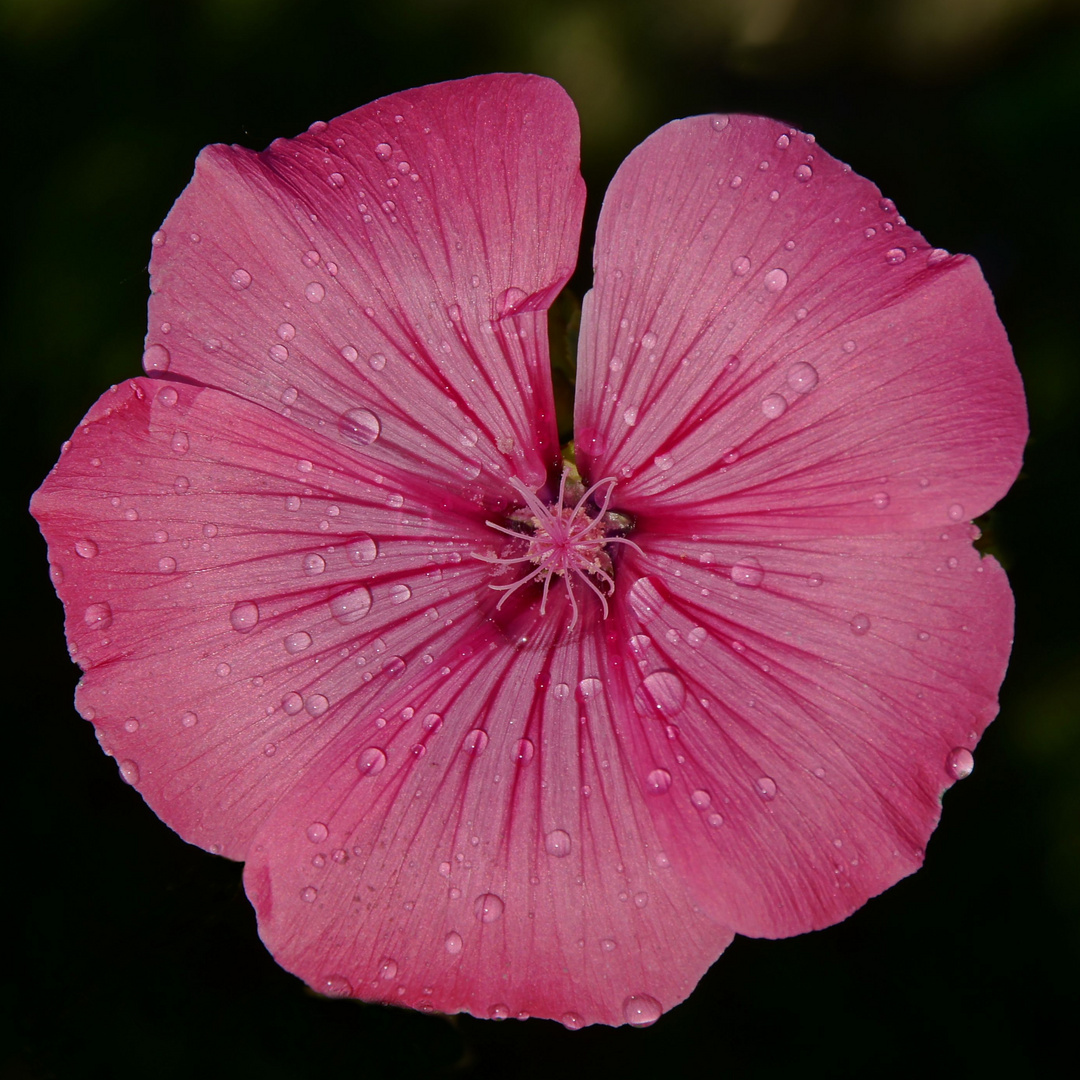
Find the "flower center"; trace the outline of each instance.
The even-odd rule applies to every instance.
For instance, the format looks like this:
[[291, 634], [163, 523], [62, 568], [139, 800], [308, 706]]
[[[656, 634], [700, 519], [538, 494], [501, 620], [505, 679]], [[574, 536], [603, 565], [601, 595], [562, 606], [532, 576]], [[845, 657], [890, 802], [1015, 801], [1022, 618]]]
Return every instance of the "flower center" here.
[[604, 619], [609, 615], [608, 599], [614, 594], [615, 582], [612, 561], [606, 547], [612, 543], [628, 544], [640, 552], [640, 548], [630, 540], [618, 534], [629, 529], [631, 522], [625, 515], [608, 510], [616, 481], [613, 477], [604, 478], [587, 489], [571, 475], [570, 466], [565, 466], [560, 481], [557, 502], [547, 506], [536, 494], [514, 477], [509, 481], [526, 504], [508, 517], [518, 528], [511, 528], [487, 521], [488, 526], [526, 545], [525, 553], [505, 556], [473, 555], [478, 559], [495, 565], [523, 567], [527, 572], [515, 582], [489, 586], [503, 594], [497, 605], [498, 610], [516, 590], [533, 581], [543, 582], [540, 615], [545, 614], [552, 576], [563, 577], [572, 607], [571, 629], [577, 623], [580, 612], [574, 582], [591, 590], [601, 602]]

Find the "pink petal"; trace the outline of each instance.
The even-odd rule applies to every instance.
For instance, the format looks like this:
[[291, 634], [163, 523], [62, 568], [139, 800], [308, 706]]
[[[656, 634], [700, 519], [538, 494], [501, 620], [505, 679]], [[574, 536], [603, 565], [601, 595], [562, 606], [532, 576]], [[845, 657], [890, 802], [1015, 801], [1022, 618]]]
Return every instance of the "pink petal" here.
[[313, 428], [325, 427], [387, 468], [415, 472], [458, 488], [474, 482], [488, 492], [499, 487], [492, 474], [512, 473], [539, 481], [558, 452], [548, 368], [544, 311], [574, 269], [584, 196], [578, 165], [578, 122], [572, 103], [557, 84], [534, 76], [496, 75], [431, 86], [388, 97], [256, 153], [238, 147], [210, 146], [199, 157], [194, 178], [166, 219], [152, 258], [146, 368], [228, 390]]
[[973, 259], [933, 251], [873, 185], [821, 151], [811, 139], [770, 119], [737, 116], [696, 118], [669, 123], [633, 152], [620, 169], [605, 198], [596, 244], [596, 283], [584, 306], [576, 415], [580, 461], [589, 476], [618, 475], [620, 506], [643, 516], [681, 508], [688, 533], [704, 526], [686, 516], [784, 525], [825, 535], [875, 533], [943, 525], [980, 515], [1004, 494], [1018, 470], [1027, 427], [1019, 376], [988, 290]]
[[318, 989], [421, 1008], [494, 1017], [533, 1015], [558, 1019], [573, 1028], [592, 1023], [648, 1023], [686, 996], [733, 935], [697, 909], [665, 853], [646, 803], [651, 799], [627, 754], [627, 730], [642, 723], [621, 710], [603, 681], [614, 675], [603, 640], [594, 634], [568, 638], [558, 620], [535, 621], [527, 648], [513, 649], [494, 623], [483, 624], [443, 669], [435, 666], [379, 702], [379, 719], [370, 709], [336, 737], [256, 835], [245, 871], [246, 888], [259, 914], [261, 935], [278, 960]]
[[487, 568], [466, 554], [489, 540], [482, 509], [433, 485], [393, 486], [358, 455], [346, 455], [334, 437], [307, 430], [229, 393], [141, 378], [109, 392], [95, 405], [32, 503], [55, 563], [62, 567], [68, 638], [73, 656], [86, 670], [77, 699], [80, 711], [96, 725], [101, 743], [160, 816], [190, 842], [242, 859], [254, 829], [305, 766], [389, 685], [442, 659], [475, 617], [476, 594], [486, 591]]
[[956, 752], [969, 753], [994, 715], [1011, 645], [1013, 604], [1006, 577], [994, 559], [980, 557], [971, 547], [972, 526], [962, 522], [943, 532], [922, 532], [903, 537], [838, 539], [786, 536], [782, 543], [733, 529], [721, 540], [689, 542], [681, 535], [640, 537], [649, 554], [624, 565], [617, 605], [627, 694], [634, 699], [638, 720], [623, 727], [639, 777], [659, 768], [671, 774], [670, 792], [649, 804], [665, 849], [704, 911], [743, 934], [781, 937], [834, 923], [921, 864], [924, 847], [939, 817], [941, 793], [957, 779]]

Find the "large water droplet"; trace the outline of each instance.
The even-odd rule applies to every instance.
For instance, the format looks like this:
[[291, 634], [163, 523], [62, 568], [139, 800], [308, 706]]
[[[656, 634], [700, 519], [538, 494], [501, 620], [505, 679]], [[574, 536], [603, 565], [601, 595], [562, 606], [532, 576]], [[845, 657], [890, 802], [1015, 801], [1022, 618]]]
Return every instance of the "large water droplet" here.
[[326, 565], [325, 559], [320, 555], [316, 553], [308, 553], [303, 560], [303, 567], [306, 574], [313, 576], [318, 575], [324, 572]]
[[367, 534], [359, 534], [348, 544], [347, 551], [350, 560], [355, 564], [360, 565], [372, 562], [377, 557], [378, 551], [376, 542]]
[[406, 602], [411, 598], [412, 594], [410, 587], [402, 583], [392, 585], [389, 591], [390, 601], [395, 604], [400, 604]]
[[312, 886], [307, 886], [300, 891], [300, 897], [303, 902], [308, 903], [312, 903], [318, 898], [318, 890]]
[[477, 728], [469, 731], [466, 735], [463, 741], [463, 747], [466, 751], [479, 756], [487, 746], [489, 741], [489, 735], [482, 729]]
[[786, 411], [787, 405], [787, 401], [782, 395], [773, 393], [768, 395], [762, 399], [760, 408], [763, 414], [769, 419], [775, 419], [779, 417]]
[[946, 759], [946, 771], [953, 778], [957, 780], [964, 779], [972, 773], [974, 766], [974, 759], [971, 751], [966, 748], [959, 747], [951, 750]]
[[91, 559], [97, 556], [99, 552], [98, 546], [93, 540], [87, 539], [80, 539], [75, 542], [75, 549], [77, 554], [84, 559]]
[[387, 981], [391, 981], [396, 978], [399, 970], [396, 960], [390, 957], [384, 957], [379, 961], [378, 972], [380, 978]]
[[502, 916], [504, 909], [504, 903], [501, 897], [493, 893], [484, 893], [477, 897], [474, 907], [475, 916], [483, 923], [491, 923], [498, 920]]
[[372, 601], [369, 590], [363, 586], [359, 586], [333, 597], [329, 602], [330, 611], [335, 620], [345, 625], [355, 622], [363, 618], [370, 610]]
[[304, 631], [298, 631], [288, 634], [283, 640], [283, 644], [287, 652], [291, 654], [296, 654], [306, 650], [311, 646], [312, 640], [311, 635]]
[[623, 1004], [624, 1017], [629, 1025], [635, 1027], [645, 1027], [650, 1026], [658, 1020], [662, 1014], [662, 1007], [656, 999], [646, 994], [636, 994], [626, 998]]
[[580, 680], [578, 687], [579, 692], [583, 700], [589, 700], [599, 697], [603, 689], [603, 683], [599, 678], [593, 677], [587, 677]]
[[184, 432], [175, 432], [172, 437], [170, 444], [173, 451], [181, 454], [185, 453], [189, 450], [190, 444], [188, 435]]
[[387, 761], [386, 755], [383, 750], [377, 747], [369, 747], [361, 751], [357, 759], [357, 768], [362, 776], [375, 776], [383, 770]]
[[170, 363], [170, 352], [161, 344], [151, 344], [144, 352], [142, 356], [143, 369], [149, 374], [155, 372], [166, 371]]
[[237, 603], [230, 613], [230, 622], [234, 630], [241, 633], [247, 633], [254, 629], [259, 619], [259, 612], [256, 604], [250, 601]]
[[560, 1022], [569, 1030], [575, 1031], [579, 1030], [585, 1026], [585, 1021], [579, 1014], [572, 1012], [565, 1012], [560, 1018]]
[[691, 801], [694, 807], [700, 810], [707, 809], [711, 804], [711, 797], [709, 793], [703, 789], [697, 789], [691, 793]]
[[547, 833], [545, 840], [545, 849], [548, 854], [555, 857], [564, 857], [569, 855], [571, 850], [571, 837], [565, 830], [557, 829]]
[[463, 950], [463, 939], [459, 933], [451, 931], [445, 939], [445, 948], [448, 953], [452, 955], [457, 955]]
[[319, 844], [325, 841], [329, 834], [328, 826], [321, 822], [313, 822], [306, 828], [305, 833], [308, 840], [314, 844]]
[[119, 761], [118, 766], [121, 777], [125, 782], [131, 785], [137, 785], [140, 779], [140, 771], [136, 762], [129, 759]]
[[346, 998], [351, 996], [353, 991], [352, 985], [346, 977], [338, 974], [330, 974], [323, 977], [320, 988], [321, 992], [326, 996], [336, 998]]
[[794, 171], [794, 175], [797, 180], [804, 183], [809, 181], [813, 176], [813, 169], [808, 164], [800, 164]]
[[764, 277], [764, 285], [767, 291], [774, 292], [782, 291], [788, 283], [788, 274], [782, 269], [776, 268], [767, 272]]
[[378, 417], [368, 409], [362, 408], [349, 410], [339, 419], [338, 428], [341, 434], [347, 438], [361, 445], [369, 445], [376, 441], [380, 434], [381, 426]]
[[686, 688], [681, 678], [672, 671], [660, 670], [651, 673], [644, 678], [644, 685], [646, 692], [658, 711], [666, 715], [673, 715], [682, 709], [686, 696]]
[[767, 801], [771, 801], [775, 798], [777, 791], [777, 786], [774, 780], [770, 777], [766, 776], [762, 776], [755, 781], [755, 787], [761, 798]]
[[323, 694], [314, 694], [305, 699], [304, 704], [305, 711], [312, 717], [317, 717], [324, 714], [329, 709], [329, 701]]
[[906, 260], [907, 255], [904, 249], [899, 247], [890, 249], [886, 252], [884, 257], [886, 262], [892, 265], [896, 265], [901, 263]]
[[252, 280], [251, 274], [246, 269], [238, 268], [232, 272], [229, 279], [232, 286], [239, 291], [245, 290], [250, 287]]
[[511, 752], [512, 759], [519, 765], [527, 765], [533, 758], [535, 754], [535, 745], [530, 739], [524, 738], [516, 742]]
[[502, 292], [499, 296], [496, 303], [497, 317], [503, 318], [511, 314], [528, 298], [528, 294], [521, 288], [511, 286]]
[[735, 563], [731, 570], [731, 579], [735, 584], [746, 587], [756, 587], [760, 585], [764, 576], [764, 571], [762, 565], [756, 558], [746, 557]]
[[84, 612], [84, 622], [89, 628], [97, 630], [104, 630], [111, 626], [113, 619], [111, 607], [107, 601], [88, 605]]
[[672, 777], [668, 770], [662, 768], [658, 768], [649, 772], [645, 779], [646, 789], [650, 795], [662, 795], [667, 793], [670, 789], [672, 782]]
[[652, 579], [648, 577], [641, 577], [634, 581], [630, 589], [629, 598], [631, 606], [636, 616], [643, 622], [648, 622], [656, 616], [662, 604], [662, 598], [660, 593]]
[[390, 145], [384, 142], [376, 145], [375, 148], [375, 156], [381, 160], [386, 160], [392, 155], [392, 149]]
[[807, 393], [811, 391], [817, 386], [819, 379], [817, 369], [810, 364], [803, 362], [797, 362], [788, 369], [786, 379], [789, 387], [798, 393]]

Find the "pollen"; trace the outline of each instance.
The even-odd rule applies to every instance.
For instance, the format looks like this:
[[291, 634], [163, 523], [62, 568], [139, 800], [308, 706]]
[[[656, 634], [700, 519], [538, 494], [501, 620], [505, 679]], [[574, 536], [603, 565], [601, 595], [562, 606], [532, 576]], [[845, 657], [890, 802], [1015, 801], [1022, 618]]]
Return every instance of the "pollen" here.
[[501, 566], [520, 566], [527, 572], [511, 584], [491, 584], [491, 588], [502, 593], [497, 609], [516, 591], [530, 582], [542, 583], [540, 614], [545, 615], [553, 577], [561, 577], [565, 582], [572, 609], [571, 629], [577, 624], [580, 612], [575, 585], [588, 589], [599, 599], [605, 619], [609, 613], [609, 600], [615, 590], [614, 568], [607, 546], [614, 543], [625, 544], [640, 552], [639, 546], [619, 533], [630, 527], [629, 518], [609, 509], [616, 482], [614, 476], [601, 479], [585, 490], [571, 475], [571, 466], [565, 466], [560, 481], [557, 500], [551, 506], [514, 477], [509, 481], [525, 504], [509, 516], [514, 528], [487, 521], [486, 525], [524, 545], [524, 554], [504, 556], [474, 554], [475, 559]]

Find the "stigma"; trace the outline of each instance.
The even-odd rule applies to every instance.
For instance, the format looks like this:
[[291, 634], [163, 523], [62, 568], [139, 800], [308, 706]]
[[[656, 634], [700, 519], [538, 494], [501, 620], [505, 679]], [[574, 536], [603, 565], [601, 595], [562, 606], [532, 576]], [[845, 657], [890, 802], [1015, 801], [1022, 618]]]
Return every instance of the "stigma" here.
[[500, 608], [512, 594], [530, 582], [542, 584], [540, 614], [545, 615], [553, 578], [563, 578], [573, 612], [569, 628], [576, 626], [580, 612], [576, 590], [581, 587], [590, 591], [599, 599], [605, 620], [609, 613], [609, 600], [615, 590], [614, 568], [607, 546], [614, 543], [629, 545], [640, 553], [639, 545], [619, 534], [630, 529], [631, 521], [627, 516], [609, 509], [616, 482], [615, 477], [607, 477], [584, 489], [571, 465], [565, 465], [560, 480], [557, 500], [550, 506], [515, 477], [508, 480], [525, 505], [508, 515], [513, 528], [487, 521], [489, 527], [519, 542], [523, 553], [501, 556], [474, 554], [475, 558], [494, 565], [522, 567], [526, 573], [511, 584], [491, 584], [491, 588], [503, 594], [496, 607]]

